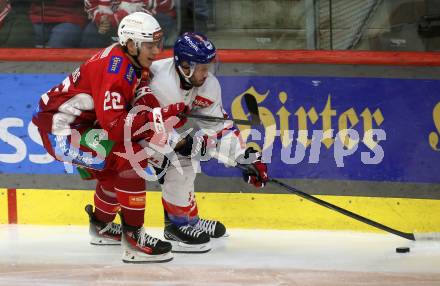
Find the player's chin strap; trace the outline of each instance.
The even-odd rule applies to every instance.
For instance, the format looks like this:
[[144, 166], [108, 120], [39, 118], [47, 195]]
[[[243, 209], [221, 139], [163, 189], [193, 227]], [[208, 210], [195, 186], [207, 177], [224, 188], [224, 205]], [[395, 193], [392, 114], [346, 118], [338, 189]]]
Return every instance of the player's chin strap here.
[[190, 79], [193, 74], [195, 70], [195, 65], [190, 65], [190, 74], [188, 75], [187, 76], [180, 65], [177, 65], [176, 68], [177, 69], [181, 84], [182, 88], [186, 90], [188, 90], [192, 88], [193, 86], [190, 80]]

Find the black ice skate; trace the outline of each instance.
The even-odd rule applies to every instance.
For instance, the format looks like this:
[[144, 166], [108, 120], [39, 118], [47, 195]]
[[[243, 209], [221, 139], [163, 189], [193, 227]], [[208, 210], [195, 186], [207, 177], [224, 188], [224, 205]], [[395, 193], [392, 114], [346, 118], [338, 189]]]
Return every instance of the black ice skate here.
[[108, 223], [100, 222], [94, 218], [93, 209], [93, 205], [86, 205], [85, 210], [89, 217], [89, 233], [91, 237], [90, 243], [94, 245], [121, 245], [121, 240], [122, 230], [121, 225], [117, 224], [113, 222]]
[[197, 229], [190, 225], [181, 226], [177, 226], [171, 223], [167, 223], [164, 230], [164, 238], [171, 242], [173, 252], [198, 253], [202, 253], [207, 252], [211, 250], [211, 246], [210, 239], [209, 235], [202, 231]]
[[[122, 238], [122, 245], [123, 251], [122, 260], [126, 263], [155, 263], [172, 261], [173, 257], [171, 252], [172, 246], [170, 243], [151, 236], [146, 233], [145, 232], [143, 227], [134, 227], [126, 225], [123, 222], [122, 226], [123, 233]], [[123, 221], [122, 216], [121, 219]]]
[[203, 219], [200, 218], [195, 225], [193, 225], [197, 230], [201, 230], [207, 234], [212, 238], [217, 238], [230, 236], [226, 233], [226, 229], [224, 225], [220, 222], [215, 220], [211, 220]]

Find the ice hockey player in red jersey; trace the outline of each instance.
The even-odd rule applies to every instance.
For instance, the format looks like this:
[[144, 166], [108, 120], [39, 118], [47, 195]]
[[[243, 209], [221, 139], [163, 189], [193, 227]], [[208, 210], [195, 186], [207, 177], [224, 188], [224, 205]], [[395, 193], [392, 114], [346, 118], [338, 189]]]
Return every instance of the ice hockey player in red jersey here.
[[[153, 16], [142, 12], [136, 12], [122, 19], [118, 29], [119, 43], [105, 48], [79, 67], [60, 84], [42, 95], [32, 121], [38, 128], [45, 147], [50, 154], [58, 160], [71, 163], [79, 167], [80, 174], [84, 177], [97, 180], [96, 190], [94, 196], [95, 211], [91, 205], [86, 206], [86, 210], [89, 215], [91, 240], [91, 244], [122, 244], [124, 262], [160, 262], [172, 260], [171, 244], [148, 235], [143, 228], [146, 196], [145, 189], [145, 181], [134, 169], [129, 159], [117, 154], [124, 154], [125, 150], [124, 144], [129, 143], [135, 152], [143, 150], [141, 146], [133, 140], [133, 134], [124, 134], [125, 127], [129, 122], [133, 133], [147, 124], [153, 124], [159, 117], [161, 122], [178, 115], [185, 110], [184, 102], [176, 102], [164, 108], [157, 108], [132, 114], [128, 111], [136, 104], [136, 89], [143, 85], [142, 91], [148, 90], [148, 69], [159, 52], [162, 35], [161, 28]], [[150, 141], [155, 135], [154, 128], [149, 128], [144, 132], [135, 136]], [[144, 103], [151, 107], [160, 106], [153, 97], [144, 97]], [[120, 210], [122, 226], [112, 221]], [[146, 168], [148, 159], [140, 163], [141, 167]]]

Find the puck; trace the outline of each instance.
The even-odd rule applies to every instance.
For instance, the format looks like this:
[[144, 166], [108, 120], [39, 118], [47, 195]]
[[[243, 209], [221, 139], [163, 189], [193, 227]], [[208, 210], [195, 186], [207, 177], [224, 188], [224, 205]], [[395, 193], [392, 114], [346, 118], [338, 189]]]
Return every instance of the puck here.
[[410, 248], [408, 247], [397, 247], [396, 250], [397, 253], [406, 253], [410, 252]]

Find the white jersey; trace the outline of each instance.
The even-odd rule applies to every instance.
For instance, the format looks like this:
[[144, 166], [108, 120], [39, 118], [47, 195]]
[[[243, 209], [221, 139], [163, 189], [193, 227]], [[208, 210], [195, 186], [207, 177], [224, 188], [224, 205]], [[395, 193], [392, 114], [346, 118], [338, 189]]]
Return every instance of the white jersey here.
[[[190, 109], [192, 114], [204, 115], [224, 118], [228, 116], [222, 106], [221, 89], [218, 79], [210, 72], [203, 85], [186, 90], [181, 88], [180, 79], [175, 67], [173, 57], [161, 60], [155, 61], [150, 68], [152, 75], [152, 79], [149, 86], [162, 107], [175, 103], [184, 102]], [[214, 122], [197, 119], [194, 119], [195, 126], [191, 126], [203, 131], [205, 134], [212, 135], [214, 131], [221, 141], [222, 149], [228, 145], [229, 152], [228, 157], [235, 159], [240, 155], [244, 153], [244, 144], [241, 143], [238, 130], [233, 127], [232, 122]], [[230, 154], [232, 150], [234, 155]]]

